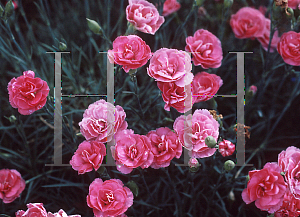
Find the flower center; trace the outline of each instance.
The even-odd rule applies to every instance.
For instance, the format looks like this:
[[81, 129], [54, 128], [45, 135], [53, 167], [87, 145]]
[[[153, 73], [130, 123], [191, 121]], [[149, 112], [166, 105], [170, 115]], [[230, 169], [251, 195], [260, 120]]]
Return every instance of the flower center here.
[[92, 120], [92, 123], [91, 124], [94, 130], [101, 132], [105, 131], [107, 127], [106, 125], [106, 121], [103, 119], [96, 119], [98, 120], [94, 119], [90, 119]]
[[129, 148], [127, 155], [129, 158], [133, 160], [137, 155], [137, 150], [135, 145], [131, 145]]
[[106, 193], [107, 201], [110, 203], [114, 201], [114, 196], [112, 192], [111, 191], [108, 193]]

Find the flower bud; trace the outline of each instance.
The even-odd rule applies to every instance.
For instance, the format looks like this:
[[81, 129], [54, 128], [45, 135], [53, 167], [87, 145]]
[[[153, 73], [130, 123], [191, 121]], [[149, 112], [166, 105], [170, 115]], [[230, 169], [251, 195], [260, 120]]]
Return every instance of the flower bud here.
[[215, 139], [211, 136], [207, 136], [205, 139], [205, 143], [208, 147], [213, 148], [215, 147], [217, 143]]
[[126, 186], [131, 190], [135, 197], [139, 196], [138, 195], [138, 191], [139, 189], [137, 185], [134, 181], [130, 180], [132, 181], [127, 182]]
[[197, 159], [195, 158], [190, 158], [189, 163], [188, 161], [189, 168], [190, 166], [190, 171], [193, 172], [197, 172], [199, 169], [200, 164], [199, 163]]
[[198, 6], [202, 6], [204, 1], [205, 0], [195, 0], [195, 5]]
[[227, 160], [224, 164], [224, 168], [226, 171], [230, 171], [235, 167], [235, 163], [231, 160]]
[[102, 28], [101, 27], [96, 21], [88, 19], [87, 17], [86, 19], [88, 23], [88, 26], [92, 32], [96, 33], [94, 34], [100, 34], [100, 36], [103, 32]]
[[224, 0], [224, 7], [227, 8], [231, 7], [233, 3], [233, 0]]
[[5, 6], [4, 12], [5, 10], [4, 16], [5, 21], [7, 18], [8, 18], [13, 14], [14, 10], [14, 5], [12, 1], [13, 0], [10, 0]]
[[228, 195], [228, 199], [232, 201], [235, 201], [235, 196], [233, 190], [231, 190]]
[[289, 17], [293, 17], [294, 16], [294, 12], [292, 8], [287, 8], [286, 11], [287, 16]]
[[61, 42], [60, 41], [59, 48], [60, 51], [65, 51], [67, 49], [67, 45], [65, 43]]
[[17, 118], [13, 115], [12, 114], [9, 118], [5, 117], [7, 119], [11, 122], [9, 123], [13, 123], [16, 122]]

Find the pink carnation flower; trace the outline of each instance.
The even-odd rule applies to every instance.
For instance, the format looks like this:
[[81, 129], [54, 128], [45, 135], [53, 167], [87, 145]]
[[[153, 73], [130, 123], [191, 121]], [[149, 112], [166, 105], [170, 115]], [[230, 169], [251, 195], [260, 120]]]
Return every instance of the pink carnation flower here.
[[193, 158], [202, 158], [212, 156], [215, 152], [217, 148], [209, 148], [205, 143], [205, 138], [208, 136], [212, 136], [216, 141], [219, 134], [219, 124], [213, 117], [208, 110], [204, 109], [197, 109], [193, 115], [188, 115], [185, 119], [184, 115], [179, 116], [175, 121], [173, 127], [175, 131], [178, 135], [181, 142], [186, 149], [189, 150], [189, 156]]
[[277, 48], [278, 52], [282, 57], [285, 63], [295, 66], [300, 66], [300, 33], [299, 33], [292, 31], [288, 31], [290, 32], [286, 32], [281, 36], [280, 41], [277, 45]]
[[108, 57], [110, 62], [122, 65], [125, 72], [128, 73], [130, 69], [136, 69], [141, 67], [146, 64], [151, 57], [152, 55], [150, 48], [139, 36], [133, 35], [129, 35], [127, 36], [120, 36], [115, 39], [113, 43], [113, 50], [109, 50], [108, 53]]
[[106, 154], [106, 149], [104, 144], [100, 142], [94, 141], [85, 141], [81, 143], [70, 161], [70, 165], [71, 164], [73, 169], [79, 172], [77, 173], [80, 174], [84, 174], [84, 173], [92, 171], [93, 168], [97, 171], [102, 163], [103, 159]]
[[274, 217], [299, 217], [300, 215], [300, 200], [295, 198], [290, 192], [291, 191], [287, 190], [284, 196], [283, 203], [279, 210], [278, 210], [274, 213]]
[[67, 214], [64, 210], [60, 209], [57, 213], [52, 214], [51, 212], [48, 212], [48, 217], [81, 217], [81, 215], [69, 215], [71, 216], [67, 215]]
[[300, 0], [288, 0], [288, 7], [293, 8], [291, 9], [295, 9], [300, 8]]
[[293, 146], [286, 148], [286, 151], [282, 151], [278, 156], [278, 163], [283, 172], [285, 172], [285, 177], [286, 181], [288, 184], [290, 191], [294, 196], [295, 198], [300, 200], [300, 149]]
[[157, 81], [164, 82], [175, 82], [176, 86], [183, 87], [191, 83], [193, 79], [193, 74], [191, 73], [192, 67], [190, 55], [184, 51], [174, 49], [162, 48], [155, 52], [150, 60], [149, 66], [147, 69], [148, 75], [153, 78]]
[[286, 191], [286, 184], [281, 174], [281, 170], [277, 163], [267, 163], [262, 170], [254, 170], [249, 172], [249, 176], [250, 178], [247, 185], [247, 188], [242, 191], [242, 197], [245, 203], [248, 204], [254, 201], [256, 206], [263, 211], [268, 211], [269, 213], [273, 213], [278, 210], [281, 206], [283, 202], [283, 197]]
[[1, 169], [0, 172], [0, 199], [2, 199], [4, 204], [5, 203], [10, 203], [20, 196], [21, 192], [25, 189], [25, 182], [18, 171], [13, 169], [12, 170], [8, 169]]
[[119, 133], [116, 141], [116, 145], [111, 147], [111, 152], [112, 150], [113, 157], [116, 161], [117, 170], [125, 174], [129, 173], [135, 168], [139, 167], [144, 168], [148, 168], [152, 164], [154, 156], [151, 150], [151, 143], [149, 138], [143, 135], [131, 134], [130, 132], [125, 134]]
[[221, 154], [224, 157], [229, 156], [233, 154], [235, 150], [235, 145], [231, 142], [227, 140], [224, 140], [218, 144], [219, 146], [218, 150]]
[[264, 15], [258, 10], [250, 7], [243, 7], [235, 14], [231, 15], [230, 24], [236, 38], [242, 39], [246, 38], [263, 37], [264, 37], [266, 23], [266, 19]]
[[13, 78], [9, 83], [7, 88], [9, 95], [9, 102], [13, 108], [18, 108], [18, 112], [23, 115], [29, 115], [38, 110], [42, 108], [46, 103], [48, 94], [50, 90], [46, 82], [39, 78], [35, 78], [35, 73], [30, 70], [23, 72], [23, 75], [17, 78]]
[[15, 213], [16, 215], [16, 217], [48, 217], [47, 211], [46, 210], [43, 205], [43, 203], [31, 203], [27, 204], [27, 206], [28, 209], [26, 211], [20, 210]]
[[88, 109], [86, 109], [83, 115], [83, 119], [80, 123], [79, 121], [80, 131], [84, 137], [88, 140], [94, 140], [105, 143], [111, 141], [115, 133], [116, 133], [120, 130], [123, 130], [127, 128], [127, 123], [125, 120], [126, 114], [122, 107], [117, 105], [116, 107], [110, 103], [109, 103], [104, 100], [99, 100], [94, 103], [89, 105]]
[[166, 0], [164, 3], [163, 7], [163, 11], [162, 15], [165, 16], [167, 16], [177, 11], [181, 8], [181, 4], [178, 2], [176, 1], [178, 0]]
[[101, 178], [97, 178], [89, 185], [89, 193], [87, 197], [87, 203], [90, 208], [93, 208], [93, 212], [95, 217], [99, 217], [122, 216], [123, 213], [127, 211], [127, 210], [133, 203], [133, 194], [129, 188], [125, 187], [121, 180], [117, 179], [113, 179], [107, 180], [103, 182]]
[[165, 20], [163, 16], [160, 16], [158, 11], [155, 6], [151, 3], [147, 1], [143, 0], [129, 0], [129, 4], [126, 9], [126, 14], [128, 22], [132, 23], [135, 27], [138, 30], [142, 32], [147, 33], [154, 35], [155, 33], [159, 28]]
[[175, 157], [179, 159], [182, 153], [182, 145], [179, 140], [177, 135], [168, 128], [166, 127], [162, 127], [155, 130], [149, 132], [147, 135], [151, 142], [151, 151], [154, 155], [154, 159], [152, 165], [151, 163], [151, 168], [158, 169], [162, 167], [169, 167], [171, 160]]
[[195, 103], [201, 102], [202, 101], [206, 101], [212, 98], [217, 92], [222, 85], [223, 84], [223, 80], [218, 76], [214, 74], [210, 74], [206, 72], [203, 71], [196, 74], [192, 82], [192, 88], [193, 98], [195, 98]]
[[196, 98], [192, 97], [191, 91], [188, 90], [188, 85], [186, 85], [186, 88], [177, 86], [174, 82], [157, 82], [157, 87], [161, 90], [163, 99], [165, 103], [164, 109], [167, 111], [170, 111], [170, 107], [171, 107], [175, 108], [178, 112], [183, 113], [184, 113], [192, 109], [192, 106], [195, 102]]
[[194, 34], [194, 36], [190, 36], [186, 38], [186, 44], [185, 50], [189, 52], [192, 52], [193, 57], [192, 59], [195, 66], [201, 65], [203, 69], [214, 68], [219, 68], [221, 65], [223, 57], [223, 54], [220, 40], [213, 34], [212, 33], [208, 31], [203, 29], [198, 29]]

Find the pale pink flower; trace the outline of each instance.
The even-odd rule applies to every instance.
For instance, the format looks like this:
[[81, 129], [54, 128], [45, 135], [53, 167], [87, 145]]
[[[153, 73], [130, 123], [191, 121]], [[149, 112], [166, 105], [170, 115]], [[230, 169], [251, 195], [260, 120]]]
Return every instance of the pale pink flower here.
[[287, 188], [287, 190], [284, 196], [283, 203], [279, 210], [278, 210], [274, 213], [274, 217], [299, 217], [300, 215], [300, 199], [296, 199], [291, 193]]
[[151, 152], [152, 152], [154, 156], [153, 163], [151, 164], [151, 168], [158, 169], [162, 167], [169, 167], [171, 160], [175, 157], [179, 159], [182, 153], [182, 145], [179, 140], [177, 134], [173, 132], [169, 128], [165, 127], [162, 127], [155, 130], [149, 132], [147, 135], [151, 142]]
[[122, 107], [117, 105], [116, 107], [110, 103], [109, 103], [104, 100], [99, 100], [94, 103], [89, 105], [88, 109], [86, 109], [83, 115], [83, 119], [80, 123], [79, 121], [80, 131], [84, 137], [88, 140], [94, 140], [105, 143], [111, 141], [113, 137], [119, 130], [123, 130], [127, 128], [128, 124], [125, 120], [126, 114]]
[[290, 191], [294, 196], [295, 198], [300, 200], [300, 149], [293, 146], [286, 148], [286, 151], [282, 151], [278, 156], [278, 163], [283, 172], [285, 172], [285, 177], [286, 181], [288, 184]]
[[281, 174], [281, 170], [277, 163], [267, 163], [262, 170], [254, 170], [249, 172], [249, 176], [250, 178], [247, 185], [247, 188], [243, 190], [242, 194], [242, 198], [246, 204], [248, 204], [255, 201], [255, 206], [264, 211], [268, 211], [269, 213], [273, 213], [278, 210], [281, 206], [283, 202], [283, 197], [286, 191], [286, 184]]
[[290, 31], [285, 33], [281, 36], [280, 41], [277, 46], [278, 53], [281, 55], [285, 63], [295, 66], [300, 66], [300, 33], [294, 32], [295, 31]]
[[158, 11], [156, 7], [151, 3], [145, 0], [129, 0], [129, 4], [126, 9], [126, 14], [128, 22], [129, 22], [134, 25], [134, 27], [138, 30], [142, 32], [147, 33], [154, 35], [155, 33], [159, 28], [165, 20], [163, 16], [160, 16]]
[[213, 117], [208, 110], [204, 109], [196, 109], [193, 115], [189, 115], [186, 117], [183, 115], [179, 116], [175, 121], [173, 127], [175, 131], [178, 135], [181, 142], [186, 149], [189, 150], [189, 156], [193, 158], [202, 158], [212, 156], [215, 152], [217, 148], [209, 148], [205, 143], [205, 138], [208, 136], [212, 136], [216, 141], [219, 134], [219, 124]]
[[101, 217], [118, 216], [123, 214], [133, 203], [133, 194], [129, 188], [125, 187], [121, 180], [117, 179], [113, 179], [107, 180], [103, 182], [101, 178], [97, 178], [89, 185], [89, 193], [87, 197], [87, 205], [91, 208], [93, 208], [93, 212], [96, 217]]
[[[263, 37], [258, 37], [257, 39], [261, 44], [264, 49], [265, 50], [266, 50], [267, 52], [270, 39], [270, 21], [271, 23], [270, 19], [266, 18], [264, 34], [263, 33]], [[278, 31], [275, 31], [275, 32], [272, 39], [270, 47], [270, 51], [271, 53], [275, 51], [280, 40], [280, 37], [278, 35]]]
[[218, 68], [222, 65], [223, 54], [220, 40], [213, 34], [207, 30], [202, 29], [198, 29], [194, 34], [194, 36], [190, 36], [186, 38], [186, 44], [185, 50], [192, 53], [193, 57], [192, 60], [195, 66], [201, 65], [203, 69], [214, 68]]
[[218, 145], [219, 145], [218, 150], [221, 154], [224, 157], [229, 156], [233, 154], [235, 150], [235, 145], [231, 142], [227, 140], [225, 140], [221, 141]]
[[151, 57], [152, 55], [150, 48], [139, 36], [135, 35], [129, 35], [127, 36], [120, 36], [115, 39], [113, 43], [113, 50], [109, 50], [108, 53], [108, 57], [110, 62], [122, 65], [125, 72], [128, 73], [130, 69], [136, 69], [141, 67], [146, 64]]
[[193, 108], [192, 107], [192, 106], [195, 102], [196, 98], [192, 97], [191, 90], [189, 89], [187, 84], [185, 88], [177, 86], [174, 82], [157, 82], [157, 87], [161, 90], [163, 99], [165, 103], [164, 109], [168, 111], [170, 111], [170, 107], [171, 107], [175, 108], [178, 112], [183, 113], [188, 111]]
[[166, 0], [164, 3], [163, 7], [163, 11], [162, 15], [165, 16], [167, 16], [177, 11], [181, 8], [181, 4], [178, 2], [176, 1], [178, 0]]
[[67, 213], [62, 209], [61, 209], [56, 213], [52, 214], [51, 212], [48, 212], [48, 217], [81, 217], [81, 215], [67, 215]]
[[293, 8], [291, 9], [295, 9], [300, 8], [300, 0], [288, 0], [288, 7]]
[[27, 206], [28, 209], [26, 211], [20, 210], [15, 213], [16, 215], [16, 217], [48, 217], [47, 211], [46, 210], [43, 205], [43, 203], [31, 203], [27, 204]]
[[188, 162], [189, 167], [192, 168], [198, 168], [200, 166], [199, 161], [195, 158], [190, 158], [190, 160]]
[[193, 74], [191, 73], [192, 67], [190, 55], [187, 52], [175, 49], [161, 48], [155, 52], [150, 60], [149, 66], [147, 69], [148, 75], [153, 78], [157, 81], [166, 82], [175, 82], [176, 86], [183, 87], [191, 83], [193, 79]]
[[104, 144], [100, 142], [94, 141], [85, 141], [81, 143], [70, 161], [70, 165], [71, 164], [73, 169], [79, 172], [77, 173], [80, 174], [84, 174], [84, 173], [92, 171], [93, 168], [97, 171], [102, 163], [103, 159], [106, 154], [106, 149]]
[[50, 90], [46, 82], [39, 78], [35, 78], [35, 73], [30, 70], [23, 72], [23, 75], [17, 78], [13, 78], [8, 84], [9, 102], [13, 108], [18, 108], [18, 112], [23, 115], [29, 115], [38, 110], [42, 108], [46, 103], [48, 94]]
[[121, 132], [116, 140], [115, 146], [112, 146], [111, 149], [113, 157], [116, 161], [116, 166], [119, 171], [125, 174], [129, 173], [135, 168], [139, 167], [144, 168], [148, 168], [152, 164], [154, 156], [151, 150], [151, 142], [149, 138], [143, 135], [134, 134], [128, 133], [130, 134], [121, 134]]
[[258, 10], [253, 8], [247, 7], [243, 7], [235, 14], [231, 15], [230, 24], [236, 38], [242, 39], [246, 38], [263, 37], [264, 35], [266, 23], [266, 19], [264, 15]]
[[206, 72], [203, 71], [196, 74], [192, 82], [192, 88], [193, 98], [195, 98], [195, 103], [201, 102], [202, 101], [206, 101], [212, 98], [217, 92], [222, 85], [223, 84], [223, 80], [218, 76], [214, 74], [210, 74]]
[[10, 203], [20, 196], [21, 192], [25, 189], [25, 182], [18, 171], [13, 169], [12, 170], [8, 169], [1, 169], [0, 172], [0, 199], [2, 199], [4, 204], [5, 203]]

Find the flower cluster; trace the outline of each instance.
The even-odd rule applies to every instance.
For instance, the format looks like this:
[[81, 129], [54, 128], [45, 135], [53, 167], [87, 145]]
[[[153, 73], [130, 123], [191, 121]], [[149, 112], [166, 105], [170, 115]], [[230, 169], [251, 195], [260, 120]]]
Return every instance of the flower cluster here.
[[278, 156], [278, 163], [275, 162], [266, 164], [262, 170], [254, 170], [249, 172], [249, 180], [246, 189], [243, 190], [242, 195], [244, 202], [248, 204], [254, 201], [256, 206], [263, 211], [267, 211], [270, 213], [275, 213], [275, 216], [299, 216], [300, 212], [300, 184], [299, 179], [300, 169], [300, 149], [292, 146], [286, 149], [286, 151], [282, 151]]

